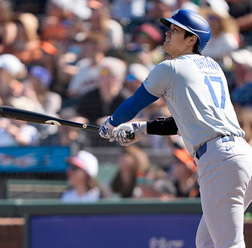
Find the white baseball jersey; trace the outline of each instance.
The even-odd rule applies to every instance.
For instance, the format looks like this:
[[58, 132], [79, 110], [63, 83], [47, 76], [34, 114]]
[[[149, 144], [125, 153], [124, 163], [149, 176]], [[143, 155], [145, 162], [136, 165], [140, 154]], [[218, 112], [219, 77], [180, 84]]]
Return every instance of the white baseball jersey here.
[[230, 98], [227, 81], [221, 68], [213, 59], [195, 54], [184, 55], [172, 60], [167, 60], [157, 65], [151, 72], [143, 84], [147, 91], [151, 94], [158, 97], [164, 96], [165, 101], [168, 108], [176, 122], [179, 131], [184, 141], [187, 148], [192, 156], [199, 147], [206, 142], [220, 135], [228, 135], [232, 134], [236, 136], [244, 136], [244, 132], [240, 127], [232, 104]]

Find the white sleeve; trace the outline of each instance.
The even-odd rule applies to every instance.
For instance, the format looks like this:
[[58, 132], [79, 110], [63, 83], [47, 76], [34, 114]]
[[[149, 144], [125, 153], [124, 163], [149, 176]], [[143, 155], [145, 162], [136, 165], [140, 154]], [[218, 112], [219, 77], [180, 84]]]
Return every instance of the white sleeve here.
[[155, 96], [160, 97], [165, 94], [165, 93], [172, 85], [172, 80], [174, 72], [174, 69], [170, 61], [165, 61], [155, 66], [155, 67], [150, 73], [146, 79], [143, 83], [144, 86], [149, 93]]

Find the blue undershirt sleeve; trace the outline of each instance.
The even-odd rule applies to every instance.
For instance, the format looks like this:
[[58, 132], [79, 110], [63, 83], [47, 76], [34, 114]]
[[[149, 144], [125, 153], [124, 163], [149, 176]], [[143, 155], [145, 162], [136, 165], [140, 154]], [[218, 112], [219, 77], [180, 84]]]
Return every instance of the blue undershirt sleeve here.
[[117, 126], [123, 123], [127, 122], [131, 120], [143, 109], [152, 103], [156, 101], [160, 97], [157, 97], [149, 93], [142, 84], [135, 93], [121, 104], [119, 106], [110, 119], [110, 123], [114, 126]]

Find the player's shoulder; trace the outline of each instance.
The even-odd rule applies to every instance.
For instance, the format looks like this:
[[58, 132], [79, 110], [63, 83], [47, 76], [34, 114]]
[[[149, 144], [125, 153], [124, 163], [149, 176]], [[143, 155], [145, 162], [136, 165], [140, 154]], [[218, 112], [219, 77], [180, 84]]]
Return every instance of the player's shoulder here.
[[155, 72], [160, 71], [169, 72], [173, 71], [177, 73], [179, 68], [185, 70], [185, 69], [190, 70], [198, 67], [200, 69], [204, 68], [208, 68], [217, 70], [221, 70], [217, 62], [213, 59], [210, 57], [197, 54], [185, 54], [187, 55], [182, 55], [177, 58], [173, 59], [168, 59], [161, 62], [156, 66], [155, 71]]
[[195, 59], [202, 57], [202, 55], [194, 54], [185, 54], [187, 55], [182, 55], [174, 59], [167, 59], [159, 63], [159, 66], [173, 66], [180, 63], [185, 63], [190, 62]]

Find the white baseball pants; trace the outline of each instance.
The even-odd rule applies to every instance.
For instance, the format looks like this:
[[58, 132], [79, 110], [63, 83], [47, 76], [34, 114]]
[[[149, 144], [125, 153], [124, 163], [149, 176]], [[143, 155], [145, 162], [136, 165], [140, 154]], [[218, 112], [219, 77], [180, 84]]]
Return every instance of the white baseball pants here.
[[207, 151], [203, 154], [199, 160], [195, 157], [198, 173], [198, 181], [200, 186], [201, 200], [203, 215], [199, 225], [196, 237], [196, 248], [245, 248], [243, 231], [244, 223], [244, 212], [252, 200], [252, 148], [242, 137], [235, 137], [234, 141], [222, 142], [222, 138], [219, 137], [207, 142]]

